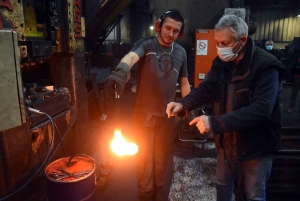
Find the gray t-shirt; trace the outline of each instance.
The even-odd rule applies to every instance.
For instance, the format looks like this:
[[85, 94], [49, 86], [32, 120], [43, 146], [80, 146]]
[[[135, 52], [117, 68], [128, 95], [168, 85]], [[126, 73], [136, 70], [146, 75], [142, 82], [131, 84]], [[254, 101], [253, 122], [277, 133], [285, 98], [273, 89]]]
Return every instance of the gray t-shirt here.
[[[151, 114], [158, 116], [165, 117], [166, 115], [166, 108], [168, 103], [175, 100], [176, 92], [176, 84], [179, 77], [188, 77], [187, 66], [187, 61], [186, 52], [183, 47], [176, 43], [173, 44], [173, 51], [171, 46], [165, 49], [159, 45], [157, 37], [153, 36], [152, 37], [144, 38], [138, 41], [134, 46], [131, 51], [136, 53], [140, 59], [137, 68], [138, 75], [137, 88], [137, 97], [135, 107], [135, 111]], [[171, 53], [166, 55], [164, 52]]]

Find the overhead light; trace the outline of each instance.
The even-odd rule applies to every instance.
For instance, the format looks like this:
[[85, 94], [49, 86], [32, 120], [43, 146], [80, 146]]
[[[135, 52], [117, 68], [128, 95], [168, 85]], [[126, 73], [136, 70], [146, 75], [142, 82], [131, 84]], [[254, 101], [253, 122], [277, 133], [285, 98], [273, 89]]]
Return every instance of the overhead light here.
[[299, 15], [296, 16], [299, 17], [300, 17], [300, 13]]
[[155, 28], [152, 26], [150, 26], [150, 29], [153, 30]]

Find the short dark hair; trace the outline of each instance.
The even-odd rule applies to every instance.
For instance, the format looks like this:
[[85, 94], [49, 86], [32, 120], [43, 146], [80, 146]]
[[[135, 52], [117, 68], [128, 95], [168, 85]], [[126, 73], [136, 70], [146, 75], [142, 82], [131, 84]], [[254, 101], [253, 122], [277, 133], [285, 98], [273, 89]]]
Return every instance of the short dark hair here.
[[182, 23], [181, 31], [182, 29], [183, 31], [185, 24], [184, 20], [183, 18], [179, 11], [174, 9], [171, 9], [167, 11], [162, 15], [161, 15], [160, 19], [161, 21], [160, 26], [161, 28], [163, 24], [166, 17], [172, 18], [173, 19]]

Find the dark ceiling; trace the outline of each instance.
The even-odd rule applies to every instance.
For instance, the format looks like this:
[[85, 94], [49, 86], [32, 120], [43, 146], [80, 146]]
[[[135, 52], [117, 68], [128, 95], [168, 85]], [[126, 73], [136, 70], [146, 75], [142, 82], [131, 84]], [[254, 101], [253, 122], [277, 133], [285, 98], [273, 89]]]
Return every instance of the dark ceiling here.
[[244, 0], [244, 4], [245, 6], [256, 7], [299, 7], [300, 9], [300, 0]]

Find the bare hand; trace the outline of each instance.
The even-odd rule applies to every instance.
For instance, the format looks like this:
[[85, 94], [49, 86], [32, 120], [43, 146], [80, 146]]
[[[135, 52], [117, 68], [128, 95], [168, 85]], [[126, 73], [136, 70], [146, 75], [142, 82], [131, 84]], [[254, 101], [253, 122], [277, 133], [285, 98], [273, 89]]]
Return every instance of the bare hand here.
[[182, 104], [174, 102], [171, 102], [167, 104], [166, 112], [168, 116], [169, 119], [172, 116], [177, 116], [178, 113], [184, 109], [182, 105]]
[[208, 116], [204, 115], [200, 116], [196, 118], [195, 118], [188, 124], [191, 125], [192, 125], [196, 123], [196, 126], [202, 135], [203, 134], [206, 132], [210, 132], [211, 130], [209, 123]]

